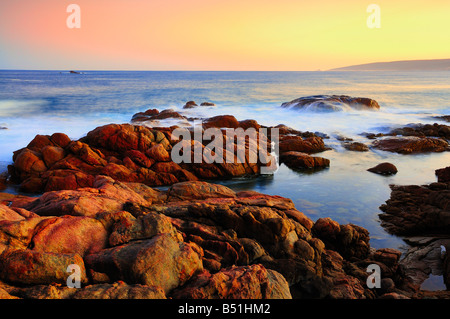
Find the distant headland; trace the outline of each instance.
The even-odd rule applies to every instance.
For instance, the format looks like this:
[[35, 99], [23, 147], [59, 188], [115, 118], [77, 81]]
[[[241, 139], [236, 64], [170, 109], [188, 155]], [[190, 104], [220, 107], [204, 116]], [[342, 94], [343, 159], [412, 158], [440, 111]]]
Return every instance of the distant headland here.
[[403, 61], [381, 62], [372, 63], [355, 65], [331, 69], [328, 71], [450, 71], [450, 59], [434, 59], [430, 60], [407, 60]]

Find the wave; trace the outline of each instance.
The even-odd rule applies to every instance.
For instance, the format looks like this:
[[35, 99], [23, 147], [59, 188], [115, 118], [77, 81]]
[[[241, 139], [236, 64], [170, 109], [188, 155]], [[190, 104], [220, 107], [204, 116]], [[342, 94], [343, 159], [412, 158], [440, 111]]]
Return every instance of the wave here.
[[0, 100], [0, 117], [25, 117], [33, 114], [44, 106], [48, 103], [46, 100], [39, 99], [25, 100], [20, 100], [8, 99], [6, 100]]

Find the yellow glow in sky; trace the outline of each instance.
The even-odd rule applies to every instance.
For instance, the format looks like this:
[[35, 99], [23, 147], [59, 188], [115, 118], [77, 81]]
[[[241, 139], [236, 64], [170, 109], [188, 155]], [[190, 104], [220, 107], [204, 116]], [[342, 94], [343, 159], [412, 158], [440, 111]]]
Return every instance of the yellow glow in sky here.
[[[422, 0], [378, 1], [345, 0], [341, 1], [243, 0], [150, 0], [73, 0], [69, 2], [58, 0], [1, 0], [0, 5], [0, 68], [51, 69], [178, 70], [322, 70], [349, 65], [383, 61], [450, 58], [450, 0], [427, 1]], [[65, 10], [70, 3], [79, 4], [81, 11], [81, 29], [69, 29], [65, 23], [69, 14]], [[368, 28], [366, 21], [369, 15], [365, 10], [373, 2], [380, 7], [381, 28]]]

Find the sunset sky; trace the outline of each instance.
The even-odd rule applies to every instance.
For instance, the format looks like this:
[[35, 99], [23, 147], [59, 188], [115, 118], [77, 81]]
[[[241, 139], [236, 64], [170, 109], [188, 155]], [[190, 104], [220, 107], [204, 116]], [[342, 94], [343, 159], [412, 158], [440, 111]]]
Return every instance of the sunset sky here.
[[[286, 70], [294, 71], [326, 69], [364, 63], [401, 60], [450, 58], [450, 0], [444, 0], [368, 0], [318, 0], [312, 1], [292, 0], [73, 0], [0, 0], [0, 69], [151, 70]], [[81, 29], [69, 29], [66, 24], [67, 14], [66, 9], [73, 2], [81, 7]], [[365, 10], [372, 2], [381, 8], [381, 28], [369, 29], [366, 22], [369, 15]]]

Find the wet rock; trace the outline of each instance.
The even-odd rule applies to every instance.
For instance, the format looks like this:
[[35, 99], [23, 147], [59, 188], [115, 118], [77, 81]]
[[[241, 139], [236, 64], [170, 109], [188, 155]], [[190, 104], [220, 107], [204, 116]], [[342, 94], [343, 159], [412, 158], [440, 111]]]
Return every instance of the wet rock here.
[[197, 106], [199, 106], [194, 102], [196, 101], [189, 101], [182, 107], [185, 109], [193, 108]]
[[240, 124], [239, 123], [235, 117], [231, 115], [219, 115], [206, 119], [203, 123], [203, 128], [205, 129], [213, 127], [216, 128], [238, 128]]
[[285, 164], [291, 168], [320, 168], [329, 167], [330, 163], [328, 159], [320, 157], [314, 157], [307, 154], [295, 151], [291, 151], [287, 152], [280, 153], [280, 162]]
[[325, 146], [322, 138], [318, 137], [311, 137], [303, 139], [302, 137], [298, 136], [282, 136], [280, 138], [279, 147], [280, 153], [292, 151], [307, 153], [309, 154], [321, 152], [330, 149]]
[[364, 152], [369, 151], [369, 147], [363, 143], [357, 142], [351, 142], [353, 143], [345, 142], [347, 143], [343, 143], [344, 148], [348, 150], [353, 151]]
[[367, 171], [372, 172], [377, 174], [386, 175], [392, 175], [397, 173], [398, 171], [395, 165], [391, 163], [386, 162], [378, 164], [374, 167], [368, 169]]

